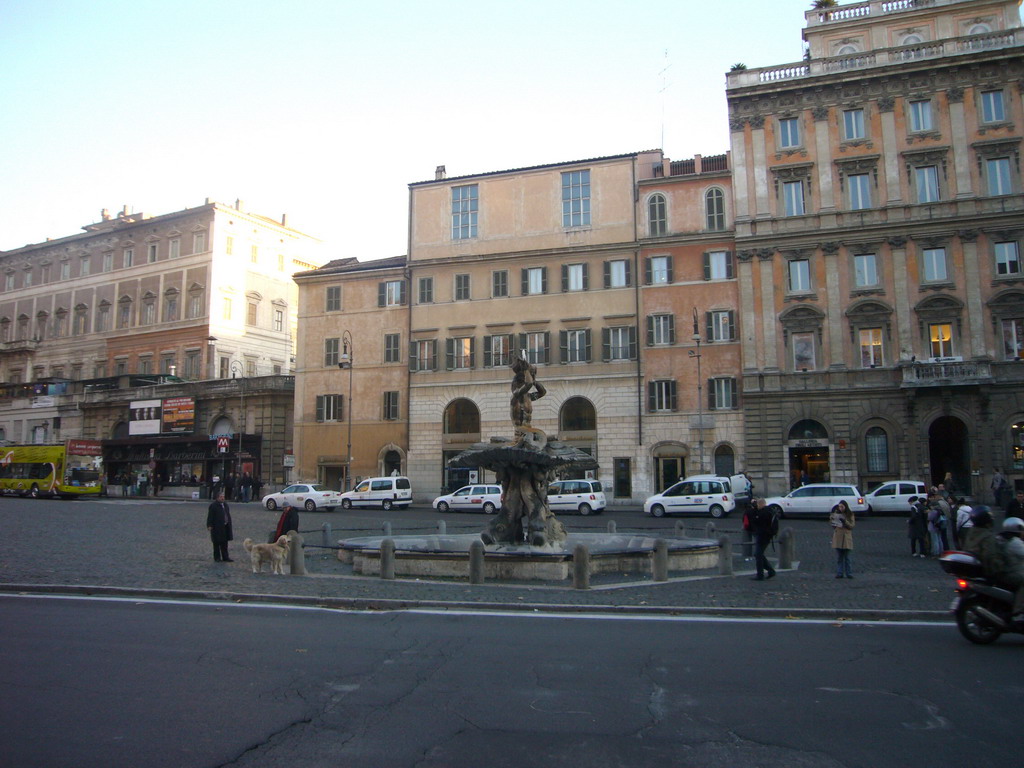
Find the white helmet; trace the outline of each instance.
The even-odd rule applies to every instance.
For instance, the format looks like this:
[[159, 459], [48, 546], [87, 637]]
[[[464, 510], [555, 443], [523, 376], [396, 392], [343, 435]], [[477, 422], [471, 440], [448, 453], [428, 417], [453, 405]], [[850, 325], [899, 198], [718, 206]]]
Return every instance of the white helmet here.
[[1011, 532], [1020, 534], [1024, 534], [1024, 520], [1017, 517], [1009, 517], [1004, 520], [1002, 524], [1002, 530], [1005, 532]]

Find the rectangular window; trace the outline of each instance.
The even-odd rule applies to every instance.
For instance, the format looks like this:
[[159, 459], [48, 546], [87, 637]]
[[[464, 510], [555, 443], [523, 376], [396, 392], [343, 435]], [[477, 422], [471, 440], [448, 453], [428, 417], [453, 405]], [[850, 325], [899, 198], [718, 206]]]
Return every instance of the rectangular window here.
[[[89, 256], [83, 256], [81, 259], [81, 265], [80, 272], [81, 276], [87, 276], [90, 274], [91, 264], [91, 260]], [[31, 280], [31, 272], [26, 274], [30, 284]]]
[[[33, 283], [33, 273], [31, 269], [24, 270], [23, 285], [25, 287], [30, 287]], [[88, 264], [87, 260], [83, 258], [82, 263], [84, 272], [82, 272], [83, 276], [88, 274], [87, 266]]]
[[816, 367], [816, 350], [814, 333], [799, 333], [791, 335], [792, 343], [794, 370], [801, 371], [814, 370]]
[[325, 311], [330, 312], [341, 311], [341, 306], [342, 290], [341, 286], [327, 286], [325, 293]]
[[161, 373], [165, 375], [174, 375], [176, 368], [176, 358], [172, 355], [161, 357]]
[[[113, 253], [104, 253], [102, 257], [102, 272], [108, 272], [113, 270]], [[66, 279], [63, 273], [64, 263], [61, 266], [61, 275], [62, 279]]]
[[908, 106], [909, 114], [910, 131], [915, 132], [930, 131], [933, 127], [931, 104], [930, 100], [910, 101]]
[[804, 200], [804, 188], [802, 180], [783, 183], [784, 213], [785, 216], [793, 216], [804, 215], [805, 211]]
[[418, 304], [428, 304], [433, 303], [433, 277], [422, 277], [418, 279]]
[[472, 185], [452, 187], [452, 239], [468, 239], [477, 237], [478, 211], [478, 185]]
[[276, 332], [283, 332], [284, 328], [284, 311], [279, 309], [274, 310], [273, 330]]
[[447, 339], [448, 348], [447, 353], [448, 358], [447, 363], [447, 367], [452, 370], [467, 370], [473, 368], [474, 346], [472, 337], [460, 337]]
[[176, 294], [165, 296], [164, 315], [165, 322], [176, 321], [178, 318], [178, 298]]
[[674, 328], [674, 315], [670, 314], [659, 314], [648, 316], [648, 335], [647, 342], [649, 346], [663, 346], [675, 344]]
[[247, 304], [247, 317], [246, 321], [248, 325], [257, 325], [257, 316], [258, 308], [257, 304], [251, 302]]
[[583, 291], [588, 289], [588, 272], [586, 264], [571, 264], [567, 265], [562, 265], [562, 292], [579, 291]]
[[872, 287], [879, 284], [876, 258], [876, 254], [859, 254], [854, 256], [854, 268], [855, 286], [859, 288]]
[[561, 332], [561, 363], [583, 363], [590, 362], [591, 347], [589, 329], [569, 329]]
[[954, 355], [952, 340], [952, 325], [947, 323], [941, 323], [937, 324], [931, 324], [929, 328], [930, 348], [932, 357], [948, 357]]
[[147, 253], [148, 263], [154, 263], [157, 261], [158, 253], [158, 243], [149, 243], [147, 249]]
[[788, 291], [793, 293], [800, 292], [809, 292], [811, 289], [810, 279], [809, 260], [803, 259], [793, 260], [788, 262]]
[[378, 306], [385, 307], [397, 306], [406, 304], [405, 295], [405, 284], [403, 280], [395, 280], [382, 282], [378, 284]]
[[603, 341], [603, 361], [622, 361], [635, 359], [637, 354], [636, 331], [635, 326], [622, 326], [602, 329]]
[[340, 360], [340, 338], [326, 338], [324, 341], [324, 367], [337, 367]]
[[130, 326], [131, 312], [131, 305], [128, 301], [119, 305], [118, 320], [118, 328], [127, 328]]
[[736, 378], [712, 378], [709, 383], [709, 405], [712, 410], [726, 410], [735, 409], [737, 405]]
[[800, 147], [799, 122], [798, 118], [784, 118], [779, 120], [779, 144], [780, 148]]
[[245, 363], [246, 371], [246, 376], [251, 377], [257, 377], [257, 361], [247, 359]]
[[224, 298], [223, 303], [222, 310], [222, 316], [224, 320], [231, 320], [232, 316], [232, 302], [231, 298]]
[[138, 361], [138, 370], [139, 374], [147, 375], [153, 373], [153, 361], [151, 357], [147, 356], [145, 357], [140, 357]]
[[859, 210], [871, 208], [870, 174], [856, 174], [845, 177], [848, 185], [849, 205], [851, 210]]
[[77, 310], [74, 317], [72, 331], [73, 335], [83, 335], [86, 331], [86, 316], [84, 310]]
[[510, 333], [484, 337], [484, 367], [492, 367], [497, 368], [509, 365], [511, 361], [511, 353], [512, 337]]
[[631, 264], [628, 260], [619, 259], [604, 262], [604, 288], [618, 288], [629, 287], [631, 283]]
[[710, 342], [718, 342], [733, 341], [735, 338], [735, 318], [733, 310], [720, 310], [707, 313], [707, 340]]
[[871, 368], [883, 365], [882, 350], [882, 328], [868, 328], [859, 330], [859, 341], [860, 347], [861, 367], [866, 368]]
[[646, 281], [649, 285], [669, 284], [673, 282], [672, 258], [669, 256], [655, 256], [647, 258], [646, 263], [647, 270]]
[[222, 355], [219, 360], [219, 378], [226, 379], [230, 377], [230, 368], [231, 358]]
[[383, 420], [397, 420], [399, 417], [399, 391], [385, 391], [383, 394], [383, 407], [382, 416]]
[[285, 255], [280, 252], [277, 256], [277, 267], [278, 271], [285, 271]]
[[225, 243], [225, 251], [227, 255], [233, 255], [234, 249], [234, 236], [227, 236]]
[[946, 252], [944, 248], [929, 248], [922, 251], [922, 259], [923, 263], [922, 267], [923, 279], [926, 282], [944, 281], [948, 279]]
[[14, 289], [15, 283], [15, 273], [10, 272], [5, 275], [5, 290], [9, 291]]
[[734, 277], [732, 254], [728, 251], [712, 251], [704, 254], [704, 280], [715, 280], [730, 279]]
[[190, 294], [189, 301], [189, 318], [192, 319], [201, 317], [203, 313], [203, 295], [199, 293]]
[[134, 262], [134, 248], [126, 248], [123, 252], [123, 266], [126, 268], [132, 267]]
[[851, 109], [843, 111], [843, 136], [845, 140], [853, 140], [865, 138], [865, 134], [864, 109]]
[[180, 255], [180, 238], [176, 238], [169, 240], [169, 258], [178, 258]]
[[120, 376], [126, 374], [128, 366], [127, 364], [127, 360], [123, 359], [116, 359], [115, 362], [115, 375]]
[[656, 380], [648, 383], [648, 412], [668, 412], [675, 411], [677, 407], [676, 382], [673, 380]]
[[1002, 321], [1002, 333], [1004, 352], [1004, 359], [1009, 360], [1013, 360], [1024, 359], [1024, 319], [1019, 318], [1015, 319], [1007, 319]]
[[996, 268], [996, 272], [998, 276], [1021, 275], [1021, 265], [1019, 253], [1019, 244], [1015, 241], [1009, 241], [1007, 242], [995, 242], [994, 247]]
[[548, 331], [532, 332], [520, 334], [521, 348], [526, 350], [528, 362], [538, 365], [548, 363], [549, 339]]
[[198, 352], [187, 352], [185, 357], [184, 374], [184, 378], [191, 380], [195, 380], [200, 378], [200, 356]]
[[148, 325], [155, 323], [156, 317], [156, 308], [154, 300], [148, 300], [143, 302], [142, 307], [142, 313], [141, 324]]
[[96, 332], [103, 332], [109, 330], [110, 326], [110, 316], [109, 305], [104, 305], [99, 308], [96, 319]]
[[193, 253], [201, 253], [206, 251], [206, 232], [198, 232], [193, 234]]
[[522, 269], [522, 291], [523, 295], [537, 295], [546, 293], [546, 268], [542, 267], [534, 267]]
[[[69, 261], [63, 261], [60, 266], [60, 279], [65, 280], [70, 279], [71, 270], [71, 266]], [[13, 275], [8, 275], [9, 278], [13, 278]], [[10, 287], [13, 287], [13, 279], [12, 284]]]
[[343, 396], [339, 394], [328, 394], [326, 395], [317, 395], [315, 406], [316, 409], [315, 418], [316, 422], [337, 421], [344, 421], [343, 406]]
[[939, 201], [939, 189], [937, 167], [933, 166], [922, 166], [914, 169], [915, 182], [916, 188], [916, 198], [918, 203], [933, 203]]
[[469, 300], [471, 296], [470, 283], [470, 275], [466, 274], [455, 274], [454, 297], [456, 301]]
[[981, 93], [982, 121], [986, 123], [1001, 122], [1006, 121], [1005, 113], [1003, 91], [997, 90], [995, 91], [985, 91]]
[[590, 226], [591, 221], [590, 200], [590, 170], [563, 172], [561, 176], [562, 182], [562, 209], [563, 227], [577, 227]]
[[421, 340], [412, 342], [410, 350], [410, 368], [414, 371], [431, 371], [436, 370], [437, 366], [436, 356], [437, 346], [436, 340], [433, 339], [429, 340]]
[[985, 161], [988, 194], [992, 196], [1012, 194], [1013, 190], [1012, 186], [1010, 158], [993, 158]]
[[394, 363], [401, 362], [400, 357], [400, 334], [396, 333], [388, 333], [384, 335], [384, 362], [389, 363]]
[[508, 296], [508, 270], [497, 270], [492, 273], [492, 297], [496, 298]]
[[259, 250], [257, 245], [251, 245], [250, 252], [250, 259], [251, 263], [256, 264], [259, 262]]

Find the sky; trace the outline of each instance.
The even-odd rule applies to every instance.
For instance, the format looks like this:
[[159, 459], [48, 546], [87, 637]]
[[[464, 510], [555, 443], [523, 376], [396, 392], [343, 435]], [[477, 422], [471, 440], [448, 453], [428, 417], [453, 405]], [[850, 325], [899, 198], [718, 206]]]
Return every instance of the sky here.
[[732, 0], [726, 3], [668, 0], [633, 2], [578, 0], [355, 2], [351, 0], [176, 0], [172, 2], [93, 0], [0, 0], [0, 251], [75, 234], [99, 219], [101, 209], [162, 214], [200, 205], [208, 198], [273, 218], [287, 212], [289, 225], [326, 242], [325, 258], [378, 259], [406, 253], [408, 184], [434, 178], [435, 166], [445, 165], [449, 177], [662, 148], [671, 159], [724, 153], [729, 147], [724, 73], [738, 61], [752, 68], [799, 61], [803, 53], [801, 33], [809, 0]]

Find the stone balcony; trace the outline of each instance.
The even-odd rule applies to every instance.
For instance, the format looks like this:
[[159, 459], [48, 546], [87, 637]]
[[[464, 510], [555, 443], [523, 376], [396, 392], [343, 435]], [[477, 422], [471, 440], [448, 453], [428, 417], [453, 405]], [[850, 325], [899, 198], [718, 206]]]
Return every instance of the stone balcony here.
[[914, 363], [901, 366], [902, 374], [901, 388], [914, 388], [918, 387], [975, 385], [992, 381], [991, 363], [984, 361], [952, 361], [933, 363]]
[[40, 344], [39, 339], [22, 339], [3, 342], [0, 346], [0, 353], [12, 353], [35, 352]]

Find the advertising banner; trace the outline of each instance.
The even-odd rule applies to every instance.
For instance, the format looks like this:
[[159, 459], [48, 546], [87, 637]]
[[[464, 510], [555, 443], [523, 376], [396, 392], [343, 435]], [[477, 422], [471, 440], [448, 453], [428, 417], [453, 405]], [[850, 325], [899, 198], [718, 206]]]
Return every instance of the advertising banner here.
[[156, 400], [130, 401], [129, 422], [129, 436], [152, 435], [159, 435], [161, 431], [161, 400]]
[[162, 400], [162, 434], [190, 434], [194, 431], [195, 417], [195, 400], [191, 397], [177, 397]]

